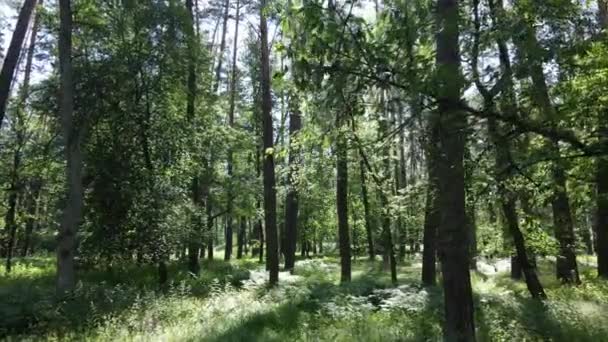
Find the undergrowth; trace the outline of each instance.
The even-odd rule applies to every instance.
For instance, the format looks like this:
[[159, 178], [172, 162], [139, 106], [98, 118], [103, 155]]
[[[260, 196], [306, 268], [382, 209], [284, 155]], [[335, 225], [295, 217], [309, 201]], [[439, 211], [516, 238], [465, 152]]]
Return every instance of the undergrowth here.
[[[189, 274], [181, 263], [175, 262], [170, 267], [172, 283], [164, 289], [157, 288], [154, 267], [130, 265], [110, 270], [79, 270], [80, 281], [75, 292], [68, 298], [55, 298], [53, 290], [54, 265], [50, 258], [27, 258], [18, 261], [11, 275], [0, 278], [0, 336], [7, 340], [110, 341], [441, 341], [442, 299], [441, 289], [437, 287], [425, 288], [418, 282], [420, 264], [410, 259], [399, 268], [399, 285], [393, 286], [379, 263], [356, 260], [353, 264], [353, 282], [339, 285], [339, 265], [334, 258], [302, 260], [297, 263], [294, 274], [280, 273], [280, 286], [267, 288], [264, 267], [251, 260], [236, 261], [232, 263], [204, 261], [199, 278]], [[548, 301], [541, 303], [529, 299], [522, 283], [511, 281], [505, 273], [488, 276], [473, 275], [478, 336], [479, 341], [608, 341], [608, 284], [596, 279], [591, 269], [582, 269], [583, 284], [576, 287], [547, 282]], [[551, 264], [540, 267], [541, 277], [550, 277]]]

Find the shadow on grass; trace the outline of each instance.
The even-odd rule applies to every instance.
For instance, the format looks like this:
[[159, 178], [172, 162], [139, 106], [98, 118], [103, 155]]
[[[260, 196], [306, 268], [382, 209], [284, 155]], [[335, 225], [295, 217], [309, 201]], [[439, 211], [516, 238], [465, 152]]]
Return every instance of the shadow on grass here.
[[[587, 342], [608, 341], [608, 331], [603, 322], [590, 322], [588, 317], [584, 317], [570, 304], [552, 301], [544, 302], [516, 294], [510, 297], [508, 302], [503, 298], [488, 298], [483, 303], [476, 297], [476, 320], [478, 324], [478, 336], [480, 341], [493, 341], [499, 336], [505, 336], [514, 339], [523, 338], [546, 341], [568, 341]], [[522, 336], [513, 336], [518, 333]], [[499, 334], [498, 330], [503, 330]]]
[[[273, 311], [256, 314], [246, 318], [219, 335], [207, 338], [198, 338], [202, 340], [215, 342], [226, 341], [285, 341], [302, 339], [302, 336], [321, 336], [325, 339], [352, 340], [387, 340], [383, 334], [387, 324], [393, 329], [399, 329], [399, 324], [404, 323], [403, 334], [395, 340], [424, 341], [436, 339], [438, 330], [436, 325], [439, 319], [443, 302], [440, 289], [436, 287], [427, 288], [428, 300], [423, 308], [415, 313], [402, 312], [397, 310], [391, 313], [383, 312], [383, 318], [376, 319], [366, 316], [349, 319], [335, 319], [325, 316], [322, 312], [324, 304], [335, 302], [338, 297], [349, 295], [359, 297], [366, 297], [375, 307], [373, 312], [381, 312], [380, 302], [374, 302], [374, 290], [390, 287], [390, 278], [377, 264], [361, 265], [367, 267], [366, 272], [356, 277], [350, 283], [338, 284], [331, 279], [307, 281], [305, 285], [309, 291], [305, 298], [286, 302]], [[422, 288], [419, 283], [411, 282], [406, 285]], [[412, 337], [405, 339], [405, 333]]]

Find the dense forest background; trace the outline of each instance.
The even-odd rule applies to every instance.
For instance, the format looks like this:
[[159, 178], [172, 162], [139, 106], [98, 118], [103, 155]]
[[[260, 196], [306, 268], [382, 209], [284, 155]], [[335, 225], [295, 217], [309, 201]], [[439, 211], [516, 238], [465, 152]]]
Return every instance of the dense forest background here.
[[[557, 0], [388, 0], [384, 1], [248, 0], [25, 0], [5, 2], [0, 18], [2, 68], [0, 74], [0, 213], [1, 221], [0, 336], [31, 339], [172, 340], [498, 340], [608, 341], [608, 53], [608, 2]], [[234, 313], [218, 309], [232, 300]], [[212, 320], [228, 322], [223, 329]]]

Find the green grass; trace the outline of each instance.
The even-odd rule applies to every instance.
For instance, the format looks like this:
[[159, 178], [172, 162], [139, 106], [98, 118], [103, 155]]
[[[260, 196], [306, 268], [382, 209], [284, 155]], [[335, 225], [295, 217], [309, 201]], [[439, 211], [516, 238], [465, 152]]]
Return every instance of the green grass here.
[[[358, 260], [353, 263], [353, 281], [345, 285], [339, 285], [339, 265], [336, 258], [328, 257], [298, 262], [293, 276], [281, 272], [281, 286], [270, 289], [265, 286], [263, 268], [254, 260], [203, 262], [201, 276], [196, 278], [189, 274], [182, 263], [175, 262], [170, 265], [171, 285], [163, 291], [156, 286], [155, 267], [131, 265], [107, 270], [79, 270], [79, 286], [69, 298], [54, 298], [54, 261], [47, 257], [18, 259], [12, 275], [0, 277], [0, 337], [9, 340], [106, 341], [417, 341], [441, 341], [442, 295], [440, 288], [423, 288], [418, 281], [420, 270], [418, 261], [403, 262], [399, 269], [399, 288], [392, 287], [388, 273], [382, 270], [381, 264]], [[553, 280], [553, 269], [550, 262], [544, 260], [540, 265], [540, 274], [550, 298], [545, 304], [529, 300], [523, 283], [514, 282], [504, 274], [488, 277], [473, 275], [478, 336], [479, 341], [608, 341], [608, 283], [596, 280], [592, 268], [582, 266], [583, 285], [576, 287], [562, 286]]]

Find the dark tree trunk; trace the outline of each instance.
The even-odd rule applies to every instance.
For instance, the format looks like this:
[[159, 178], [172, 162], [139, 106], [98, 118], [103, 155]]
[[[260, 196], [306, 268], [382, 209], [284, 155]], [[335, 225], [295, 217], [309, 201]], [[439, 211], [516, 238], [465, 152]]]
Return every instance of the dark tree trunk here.
[[373, 235], [373, 220], [370, 208], [369, 200], [368, 195], [368, 190], [366, 180], [366, 168], [365, 163], [362, 156], [360, 151], [359, 161], [360, 171], [361, 193], [363, 204], [364, 209], [365, 225], [367, 241], [368, 252], [369, 260], [372, 261], [375, 259], [375, 255]]
[[517, 253], [517, 263], [524, 274], [528, 290], [533, 298], [541, 299], [545, 299], [546, 295], [542, 286], [536, 274], [535, 268], [533, 266], [529, 261], [525, 247], [523, 234], [519, 228], [516, 214], [515, 201], [507, 194], [503, 194], [502, 205], [504, 215], [510, 232], [513, 237], [514, 242]]
[[232, 224], [232, 219], [231, 215], [226, 217], [224, 233], [225, 243], [224, 257], [224, 261], [228, 261], [231, 259], [233, 247], [233, 236], [234, 234]]
[[0, 128], [1, 128], [3, 121], [10, 94], [11, 85], [13, 81], [19, 58], [32, 13], [36, 5], [37, 0], [25, 0], [18, 16], [16, 25], [5, 57], [0, 72]]
[[278, 242], [276, 216], [276, 198], [275, 181], [274, 154], [272, 153], [273, 143], [272, 103], [270, 77], [270, 66], [268, 40], [268, 32], [266, 16], [266, 0], [261, 0], [260, 9], [261, 69], [260, 82], [262, 94], [262, 111], [264, 154], [264, 204], [267, 254], [266, 256], [267, 266], [270, 274], [269, 281], [270, 285], [278, 284], [279, 268]]
[[[196, 55], [197, 39], [194, 28], [195, 22], [194, 18], [195, 16], [193, 2], [192, 0], [186, 0], [186, 7], [188, 14], [188, 18], [185, 29], [188, 39], [188, 65], [187, 88], [187, 105], [186, 112], [188, 121], [191, 123], [195, 115], [195, 104], [197, 92], [196, 79], [196, 65], [197, 60]], [[193, 222], [196, 227], [192, 233], [188, 242], [187, 252], [188, 256], [188, 265], [189, 271], [193, 274], [198, 275], [200, 270], [199, 258], [200, 254], [200, 229], [197, 222]], [[192, 181], [192, 201], [197, 208], [201, 203], [201, 191], [199, 177], [195, 176]]]
[[511, 265], [510, 275], [511, 279], [518, 280], [522, 279], [522, 268], [520, 263], [517, 257], [517, 255], [512, 255], [510, 259]]
[[67, 189], [65, 206], [62, 215], [57, 242], [57, 293], [63, 294], [72, 290], [75, 284], [74, 257], [76, 246], [76, 236], [78, 228], [82, 220], [83, 193], [82, 178], [82, 170], [83, 158], [80, 145], [83, 132], [74, 128], [73, 102], [73, 81], [71, 55], [72, 51], [72, 16], [70, 0], [59, 0], [60, 21], [59, 40], [60, 88], [61, 99], [59, 107], [66, 159], [66, 179]]
[[430, 135], [431, 139], [427, 147], [427, 162], [428, 184], [425, 208], [425, 216], [423, 236], [422, 275], [422, 281], [424, 285], [431, 286], [436, 284], [436, 274], [437, 234], [440, 221], [439, 208], [438, 186], [436, 174], [436, 152], [430, 150], [436, 147], [437, 131], [434, 126]]
[[[604, 158], [599, 158], [597, 162], [597, 198], [596, 225], [597, 245], [596, 249], [597, 253], [598, 272], [598, 276], [608, 279], [608, 159]], [[608, 135], [605, 130], [603, 139], [608, 140]]]
[[28, 197], [26, 211], [27, 216], [26, 220], [24, 240], [22, 249], [21, 254], [22, 257], [26, 257], [28, 255], [33, 254], [33, 233], [38, 223], [38, 209], [40, 197], [41, 188], [42, 184], [39, 180], [32, 180], [30, 183], [30, 191]]
[[[401, 128], [399, 136], [398, 145], [397, 149], [399, 162], [396, 166], [397, 191], [399, 195], [407, 186], [408, 179], [407, 178], [406, 160], [405, 149], [405, 129]], [[399, 255], [400, 259], [404, 258], [406, 254], [406, 243], [408, 236], [407, 231], [407, 227], [404, 220], [401, 215], [399, 215], [397, 224], [399, 241], [398, 240], [399, 248]], [[399, 118], [399, 125], [405, 125], [405, 119], [403, 110], [400, 107]]]
[[246, 219], [243, 217], [241, 217], [240, 222], [239, 230], [237, 234], [237, 259], [242, 259], [243, 255], [243, 251], [246, 228]]
[[439, 82], [438, 89], [438, 107], [439, 151], [437, 161], [437, 171], [440, 218], [439, 230], [439, 251], [443, 280], [445, 314], [444, 341], [475, 341], [474, 311], [469, 266], [469, 234], [467, 230], [465, 207], [465, 191], [463, 161], [465, 142], [466, 116], [458, 109], [462, 84], [459, 53], [459, 0], [437, 0], [437, 52], [436, 59]]
[[206, 203], [205, 204], [206, 208], [207, 222], [206, 227], [208, 231], [207, 248], [207, 256], [208, 260], [214, 260], [214, 221], [212, 213], [212, 205], [209, 194], [206, 199]]
[[341, 271], [341, 282], [351, 282], [351, 252], [349, 227], [348, 218], [348, 162], [347, 157], [348, 149], [346, 137], [343, 131], [343, 119], [340, 114], [337, 114], [336, 123], [339, 131], [336, 146], [336, 155], [337, 159], [336, 164], [337, 173], [336, 190], [336, 195], [338, 226], [339, 248]]
[[[552, 170], [552, 176], [557, 188], [554, 191], [554, 196], [552, 200], [553, 219], [556, 237], [560, 245], [560, 251], [556, 261], [556, 276], [564, 283], [580, 284], [580, 281], [576, 259], [575, 248], [575, 239], [570, 207], [569, 200], [566, 190], [566, 181], [565, 170], [558, 163], [554, 163]], [[555, 145], [556, 150], [559, 151], [556, 143]]]
[[[229, 181], [228, 183], [226, 217], [226, 246], [224, 260], [230, 260], [232, 253], [233, 218], [233, 187], [232, 183], [233, 171], [233, 153], [232, 148], [229, 148], [227, 162], [227, 174]], [[235, 33], [233, 49], [233, 54], [231, 70], [230, 91], [230, 106], [228, 114], [228, 125], [233, 128], [234, 124], [234, 118], [236, 101], [237, 83], [237, 54], [238, 32], [240, 17], [240, 1], [236, 0]], [[221, 55], [220, 60], [218, 68], [221, 68]], [[229, 6], [229, 1], [227, 1], [226, 6]], [[224, 14], [228, 16], [228, 11]]]
[[287, 178], [287, 193], [285, 203], [285, 269], [292, 270], [295, 264], [295, 259], [297, 235], [298, 204], [297, 179], [299, 159], [299, 151], [297, 137], [301, 127], [301, 116], [299, 108], [299, 101], [292, 95], [290, 104], [289, 129], [290, 138], [289, 145], [289, 172]]

